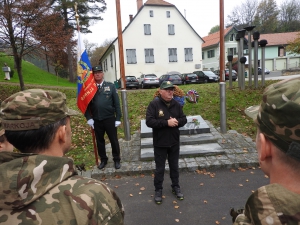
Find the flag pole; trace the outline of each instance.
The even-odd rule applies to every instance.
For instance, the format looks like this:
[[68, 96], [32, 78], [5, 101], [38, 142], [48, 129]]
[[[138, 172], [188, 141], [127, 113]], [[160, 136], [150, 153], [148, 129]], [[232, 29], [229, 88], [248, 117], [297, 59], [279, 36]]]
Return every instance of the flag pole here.
[[[97, 167], [98, 165], [98, 154], [96, 144], [95, 133], [93, 128], [91, 128], [92, 137], [94, 150], [95, 157], [95, 161]], [[77, 24], [78, 38], [80, 34], [79, 18], [79, 16], [77, 12], [77, 2], [75, 2], [75, 6], [74, 6], [76, 14], [75, 15], [76, 20]]]

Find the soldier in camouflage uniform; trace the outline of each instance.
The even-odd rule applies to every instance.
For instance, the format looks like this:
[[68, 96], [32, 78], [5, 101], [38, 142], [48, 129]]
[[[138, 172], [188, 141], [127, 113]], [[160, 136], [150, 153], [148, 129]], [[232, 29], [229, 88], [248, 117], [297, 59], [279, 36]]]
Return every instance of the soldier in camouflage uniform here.
[[0, 152], [0, 224], [14, 225], [55, 224], [65, 225], [101, 224], [111, 225], [124, 224], [124, 212], [121, 202], [115, 192], [99, 181], [78, 176], [74, 167], [73, 160], [65, 156], [71, 146], [71, 137], [70, 116], [77, 115], [76, 111], [67, 108], [65, 94], [55, 91], [49, 91], [38, 89], [32, 89], [16, 93], [2, 102], [0, 114], [7, 138], [21, 153], [5, 152]]
[[270, 85], [265, 89], [260, 106], [250, 107], [245, 110], [246, 114], [253, 118], [258, 128], [256, 139], [259, 160], [261, 168], [265, 174], [269, 176], [271, 184], [261, 187], [250, 196], [246, 203], [244, 213], [238, 215], [234, 223], [236, 225], [242, 225], [253, 224], [257, 225], [294, 224], [300, 224], [300, 129], [300, 78], [293, 78], [295, 79], [286, 80]]

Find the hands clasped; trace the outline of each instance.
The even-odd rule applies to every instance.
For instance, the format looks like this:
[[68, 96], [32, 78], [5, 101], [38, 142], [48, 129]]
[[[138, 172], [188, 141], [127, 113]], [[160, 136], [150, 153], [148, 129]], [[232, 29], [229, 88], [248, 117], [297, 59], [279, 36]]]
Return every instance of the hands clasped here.
[[115, 121], [115, 127], [117, 127], [122, 123], [120, 121]]
[[178, 122], [176, 118], [169, 117], [171, 118], [168, 120], [168, 126], [170, 127], [174, 127], [178, 126]]

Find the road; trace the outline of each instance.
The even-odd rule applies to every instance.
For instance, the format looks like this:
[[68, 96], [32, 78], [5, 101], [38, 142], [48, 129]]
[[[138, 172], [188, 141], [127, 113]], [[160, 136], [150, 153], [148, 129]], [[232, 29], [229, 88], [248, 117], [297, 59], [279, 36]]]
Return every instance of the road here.
[[234, 172], [228, 169], [222, 169], [214, 171], [210, 171], [206, 175], [195, 172], [185, 172], [180, 174], [180, 179], [181, 189], [186, 198], [182, 201], [177, 200], [171, 192], [169, 175], [165, 174], [163, 194], [165, 197], [161, 205], [155, 205], [153, 198], [154, 193], [153, 178], [151, 175], [139, 176], [129, 176], [118, 178], [111, 178], [103, 181], [116, 191], [124, 206], [125, 210], [125, 224], [146, 225], [172, 225], [176, 224], [191, 225], [197, 225], [202, 224], [206, 225], [213, 224], [232, 224], [229, 212], [230, 207], [238, 208], [243, 207], [250, 194], [259, 187], [268, 184], [269, 180], [259, 168], [242, 171], [237, 170]]

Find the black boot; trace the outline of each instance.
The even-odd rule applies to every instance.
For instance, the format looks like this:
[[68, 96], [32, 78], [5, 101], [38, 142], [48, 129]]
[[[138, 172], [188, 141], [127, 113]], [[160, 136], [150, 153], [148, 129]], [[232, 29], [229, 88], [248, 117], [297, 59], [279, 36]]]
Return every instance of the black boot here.
[[115, 161], [114, 163], [115, 165], [115, 169], [120, 169], [121, 167], [121, 165], [119, 161]]
[[98, 168], [101, 169], [102, 169], [106, 166], [107, 162], [106, 161], [102, 161], [99, 165]]
[[181, 192], [180, 187], [176, 186], [172, 188], [172, 192], [175, 196], [176, 194], [177, 199], [182, 200], [184, 199], [184, 196]]
[[159, 190], [155, 191], [155, 195], [154, 199], [156, 204], [161, 204], [162, 202], [162, 189], [157, 189]]

